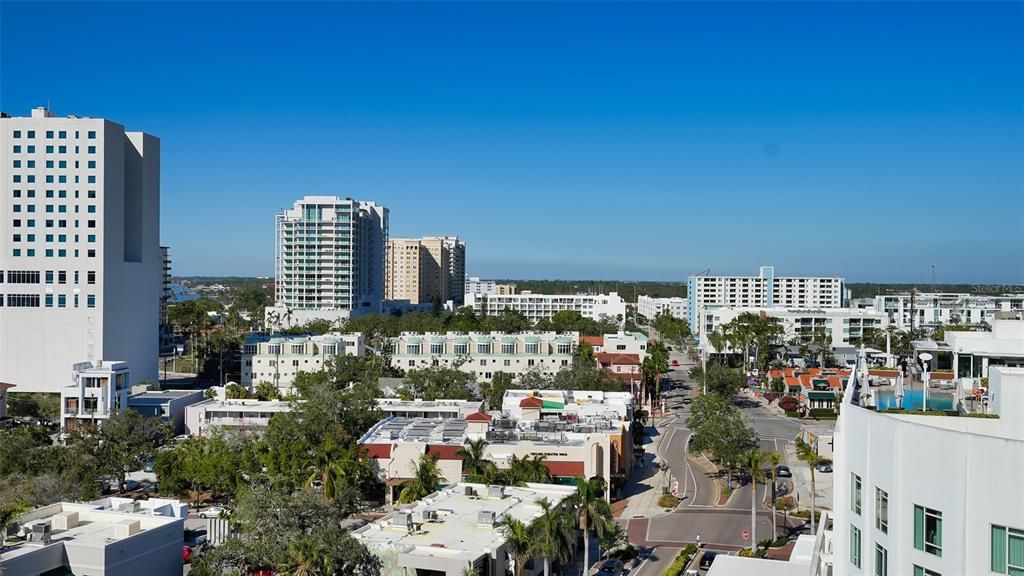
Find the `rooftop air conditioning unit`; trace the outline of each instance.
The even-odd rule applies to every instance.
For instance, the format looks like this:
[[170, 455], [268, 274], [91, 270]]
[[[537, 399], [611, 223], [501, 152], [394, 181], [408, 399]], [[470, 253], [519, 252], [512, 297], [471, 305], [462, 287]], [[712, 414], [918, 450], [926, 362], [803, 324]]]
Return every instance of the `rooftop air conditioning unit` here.
[[495, 523], [496, 513], [493, 511], [484, 510], [479, 512], [478, 517], [478, 524], [482, 526], [489, 527], [493, 527]]
[[475, 489], [471, 486], [465, 486], [464, 489], [464, 495], [468, 497], [476, 496], [475, 495]]
[[503, 499], [505, 496], [505, 487], [500, 485], [488, 485], [488, 497], [490, 498]]
[[413, 526], [412, 516], [412, 512], [406, 511], [401, 511], [396, 513], [394, 517], [394, 524], [398, 526], [409, 527]]
[[51, 539], [51, 526], [49, 522], [40, 522], [33, 525], [28, 539], [29, 541], [46, 545], [50, 543]]
[[424, 521], [437, 521], [438, 517], [437, 511], [433, 510], [425, 510], [423, 513]]

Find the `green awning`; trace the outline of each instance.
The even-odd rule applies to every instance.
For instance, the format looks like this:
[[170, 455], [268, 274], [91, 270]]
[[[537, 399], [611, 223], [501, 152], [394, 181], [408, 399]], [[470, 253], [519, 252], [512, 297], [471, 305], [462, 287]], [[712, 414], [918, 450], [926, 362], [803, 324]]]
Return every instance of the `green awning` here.
[[555, 410], [560, 410], [564, 409], [564, 403], [546, 400], [543, 401], [542, 409]]
[[808, 400], [814, 400], [835, 401], [835, 393], [830, 391], [809, 391], [808, 394]]
[[502, 343], [506, 343], [515, 344], [517, 341], [516, 337], [512, 336], [506, 336], [501, 339]]
[[456, 344], [466, 344], [469, 342], [469, 338], [464, 336], [454, 337], [453, 342]]
[[540, 337], [538, 336], [526, 336], [523, 340], [527, 343], [539, 343], [540, 341]]
[[555, 338], [556, 343], [563, 344], [569, 344], [573, 343], [574, 339], [570, 336], [559, 336]]

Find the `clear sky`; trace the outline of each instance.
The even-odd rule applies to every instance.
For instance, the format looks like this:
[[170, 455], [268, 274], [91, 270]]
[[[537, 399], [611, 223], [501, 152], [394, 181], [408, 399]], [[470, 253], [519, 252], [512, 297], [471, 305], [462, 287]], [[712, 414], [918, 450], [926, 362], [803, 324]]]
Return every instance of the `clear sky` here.
[[756, 274], [758, 264], [774, 264], [778, 274], [842, 275], [853, 281], [930, 281], [932, 263], [939, 282], [1024, 282], [1024, 3], [879, 2], [719, 3], [200, 3], [17, 3], [0, 2], [0, 108], [15, 116], [48, 102], [56, 113], [109, 118], [162, 140], [162, 242], [172, 247], [175, 274], [272, 275], [274, 213], [305, 194], [328, 194], [378, 201], [391, 209], [391, 236], [458, 234], [468, 240], [468, 273], [488, 277], [545, 278], [680, 279], [700, 271]]

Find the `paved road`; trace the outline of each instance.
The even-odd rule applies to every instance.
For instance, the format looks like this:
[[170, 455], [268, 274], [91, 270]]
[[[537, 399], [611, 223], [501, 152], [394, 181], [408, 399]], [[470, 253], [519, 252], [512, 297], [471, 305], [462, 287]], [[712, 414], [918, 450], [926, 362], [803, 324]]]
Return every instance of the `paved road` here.
[[664, 573], [682, 548], [664, 546], [655, 548], [649, 552], [641, 565], [636, 569], [629, 572], [629, 576], [659, 576]]

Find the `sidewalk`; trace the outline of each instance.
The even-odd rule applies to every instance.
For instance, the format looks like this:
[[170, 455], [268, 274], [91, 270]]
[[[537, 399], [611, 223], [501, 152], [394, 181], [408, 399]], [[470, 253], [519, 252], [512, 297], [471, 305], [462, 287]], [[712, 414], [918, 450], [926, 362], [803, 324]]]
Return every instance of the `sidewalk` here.
[[[811, 505], [811, 495], [810, 472], [808, 465], [797, 457], [795, 444], [787, 443], [784, 449], [784, 456], [793, 474], [792, 482], [795, 487], [794, 494], [799, 502], [798, 509], [810, 511]], [[832, 474], [815, 472], [815, 507], [819, 510], [831, 510], [833, 506], [833, 489]]]
[[[666, 510], [657, 504], [665, 486], [667, 475], [659, 469], [658, 465], [661, 460], [658, 454], [658, 449], [667, 435], [659, 429], [653, 438], [644, 445], [643, 467], [634, 468], [633, 475], [623, 489], [624, 498], [626, 505], [616, 517], [623, 520], [635, 518], [646, 518], [663, 514]], [[647, 433], [651, 434], [655, 429], [647, 426]]]

